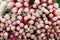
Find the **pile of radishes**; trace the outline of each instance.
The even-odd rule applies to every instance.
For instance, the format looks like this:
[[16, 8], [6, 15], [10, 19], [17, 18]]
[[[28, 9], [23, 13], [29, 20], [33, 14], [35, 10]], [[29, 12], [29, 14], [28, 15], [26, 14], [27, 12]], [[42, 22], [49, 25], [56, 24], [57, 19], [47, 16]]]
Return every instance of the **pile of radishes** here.
[[57, 7], [59, 7], [57, 3], [54, 3], [54, 0], [35, 0], [33, 5], [30, 5], [30, 1], [32, 0], [4, 0], [6, 1], [2, 1], [0, 4], [0, 40], [60, 40], [60, 8]]

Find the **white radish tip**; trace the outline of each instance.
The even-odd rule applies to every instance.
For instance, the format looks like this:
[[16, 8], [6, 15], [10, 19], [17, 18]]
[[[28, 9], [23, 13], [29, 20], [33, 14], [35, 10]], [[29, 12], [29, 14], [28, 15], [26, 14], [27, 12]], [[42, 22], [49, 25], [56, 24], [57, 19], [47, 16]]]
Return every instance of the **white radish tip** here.
[[9, 31], [10, 29], [10, 27], [7, 27], [6, 30]]
[[14, 2], [10, 2], [7, 4], [7, 8], [10, 9], [14, 7], [15, 3]]
[[47, 4], [45, 3], [42, 4], [43, 7], [47, 7]]
[[24, 24], [22, 23], [19, 24], [20, 27], [24, 27]]
[[34, 13], [35, 10], [34, 9], [30, 9], [30, 13]]
[[50, 9], [53, 9], [53, 5], [50, 5], [46, 8]]
[[28, 25], [26, 25], [25, 24], [24, 29], [28, 29]]
[[15, 6], [12, 10], [13, 13], [16, 13], [17, 12], [17, 8]]
[[24, 2], [24, 6], [28, 7], [29, 5], [29, 3], [28, 2]]
[[59, 3], [56, 3], [52, 5], [56, 8], [60, 7], [58, 5], [58, 4]]
[[8, 37], [8, 33], [6, 31], [4, 34], [4, 37]]
[[31, 20], [30, 19], [29, 24], [34, 24], [34, 22], [35, 21]]
[[22, 20], [22, 16], [17, 16], [18, 21], [19, 20]]
[[47, 0], [42, 0], [42, 2], [47, 2]]
[[17, 32], [15, 32], [15, 36], [18, 36], [20, 34]]
[[18, 2], [14, 5], [17, 7], [22, 7], [24, 5], [22, 3]]
[[25, 12], [29, 12], [29, 8], [25, 8], [24, 11]]
[[20, 28], [18, 25], [16, 29], [17, 30], [18, 30], [19, 32]]
[[24, 18], [24, 21], [27, 21], [28, 19], [28, 17], [26, 15]]
[[15, 30], [15, 26], [11, 26], [11, 30]]
[[40, 0], [36, 0], [33, 2], [37, 5], [41, 4], [40, 3]]

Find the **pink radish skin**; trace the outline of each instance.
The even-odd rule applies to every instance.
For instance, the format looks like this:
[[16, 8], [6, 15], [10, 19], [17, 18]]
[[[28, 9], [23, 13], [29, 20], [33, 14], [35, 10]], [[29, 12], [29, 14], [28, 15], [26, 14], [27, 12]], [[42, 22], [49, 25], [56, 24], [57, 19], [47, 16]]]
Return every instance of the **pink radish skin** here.
[[17, 37], [14, 36], [12, 39], [13, 40], [17, 40]]

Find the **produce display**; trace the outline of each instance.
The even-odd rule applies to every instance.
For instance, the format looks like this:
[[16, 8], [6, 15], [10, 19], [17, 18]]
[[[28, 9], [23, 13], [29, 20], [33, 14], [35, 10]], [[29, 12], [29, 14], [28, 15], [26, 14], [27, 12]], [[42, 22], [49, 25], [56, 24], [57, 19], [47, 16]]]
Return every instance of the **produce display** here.
[[60, 9], [58, 3], [54, 3], [55, 0], [34, 0], [34, 2], [31, 6], [30, 4], [32, 3], [29, 3], [33, 0], [3, 0], [5, 1], [1, 0], [0, 1], [0, 40], [60, 40]]

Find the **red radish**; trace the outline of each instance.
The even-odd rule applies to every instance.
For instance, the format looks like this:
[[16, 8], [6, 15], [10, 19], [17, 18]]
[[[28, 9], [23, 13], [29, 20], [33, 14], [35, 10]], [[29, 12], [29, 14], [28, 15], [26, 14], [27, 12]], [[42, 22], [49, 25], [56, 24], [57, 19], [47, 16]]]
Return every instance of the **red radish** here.
[[56, 2], [54, 5], [53, 3], [54, 8], [58, 8], [58, 4]]
[[39, 26], [44, 27], [44, 24], [42, 23], [39, 24], [41, 25]]
[[12, 0], [6, 0], [4, 1], [10, 2], [14, 1]]
[[29, 3], [31, 1], [29, 0], [24, 0], [24, 1]]
[[53, 9], [50, 9], [49, 12], [52, 13], [53, 11]]
[[29, 33], [27, 33], [26, 36], [29, 37], [32, 35]]
[[41, 28], [40, 24], [38, 24], [37, 27], [39, 30]]
[[21, 23], [18, 25], [23, 28], [25, 26], [23, 25], [25, 24]]
[[7, 39], [8, 37], [8, 33], [6, 31], [4, 34], [4, 39]]
[[19, 2], [24, 3], [24, 0], [16, 0]]
[[43, 39], [44, 40], [48, 39], [47, 38], [46, 35]]
[[7, 27], [6, 30], [9, 31], [10, 29], [10, 27]]
[[45, 18], [47, 16], [44, 14], [42, 14], [42, 17]]
[[19, 7], [18, 14], [22, 14], [20, 13], [22, 12], [24, 8], [22, 6], [20, 9]]
[[16, 3], [17, 1], [18, 0], [13, 0], [11, 1]]
[[52, 0], [53, 3], [55, 0]]
[[54, 36], [54, 34], [50, 34], [50, 37], [53, 38]]
[[1, 22], [4, 22], [7, 21], [3, 18], [2, 17]]
[[40, 3], [40, 0], [36, 0], [33, 2], [37, 5], [41, 4]]
[[22, 20], [22, 16], [17, 16], [18, 21], [19, 20]]
[[18, 25], [16, 29], [18, 32], [20, 29], [20, 27]]
[[[30, 32], [31, 34], [35, 31], [31, 29]], [[34, 36], [35, 36], [35, 35], [34, 34]]]
[[[59, 30], [60, 26], [59, 23], [60, 25], [60, 8], [58, 8], [58, 4], [56, 3], [53, 4], [54, 0], [35, 0], [33, 4], [33, 5], [30, 6], [30, 0], [9, 0], [11, 1], [7, 0], [6, 1], [2, 1], [1, 5], [0, 6], [0, 34], [2, 38], [0, 39], [4, 39], [3, 38], [7, 40], [7, 39], [12, 38], [11, 40], [55, 40], [54, 36], [55, 38], [56, 36], [57, 40], [58, 40], [59, 36], [60, 36], [59, 31], [60, 33], [60, 28]], [[7, 10], [7, 13], [6, 10], [6, 9], [9, 9], [9, 10]], [[10, 9], [11, 10], [12, 11], [9, 11]], [[50, 36], [49, 38], [47, 37]], [[2, 31], [2, 35], [1, 33]]]
[[0, 23], [0, 27], [3, 28], [4, 28], [5, 24], [4, 26], [4, 23]]
[[45, 24], [49, 24], [49, 21], [47, 20], [46, 19]]
[[8, 14], [7, 14], [4, 16], [5, 20], [9, 20], [10, 19], [10, 15]]
[[24, 18], [24, 21], [27, 21], [28, 19], [28, 17], [26, 15]]
[[36, 20], [34, 19], [37, 17], [33, 16], [31, 18], [32, 20]]
[[44, 23], [43, 20], [40, 20], [40, 23]]
[[24, 11], [25, 12], [29, 12], [29, 8], [25, 8]]
[[1, 10], [0, 8], [0, 15], [4, 14], [3, 13], [4, 8], [7, 6], [7, 2], [5, 1], [3, 1], [0, 6]]
[[55, 22], [51, 25], [56, 26], [58, 24]]
[[58, 10], [55, 10], [55, 15], [58, 15], [56, 16], [60, 15], [60, 10], [59, 12], [60, 9], [56, 9]]
[[34, 22], [35, 21], [31, 20], [30, 19], [29, 24], [34, 24]]
[[60, 20], [57, 20], [57, 24], [60, 24]]
[[45, 25], [45, 29], [49, 29], [49, 26], [47, 25]]
[[50, 9], [53, 9], [53, 5], [50, 5], [46, 8]]
[[53, 18], [53, 14], [49, 14], [49, 18]]
[[34, 13], [35, 10], [34, 9], [30, 9], [30, 13]]
[[53, 0], [48, 0], [48, 3], [51, 4], [55, 1]]
[[53, 17], [52, 20], [53, 21], [57, 21], [58, 18], [57, 17]]
[[39, 30], [37, 30], [37, 34], [40, 34], [42, 32]]
[[12, 39], [13, 40], [17, 40], [17, 37], [14, 36]]
[[43, 7], [47, 7], [47, 4], [45, 3], [42, 4]]
[[19, 2], [18, 2], [14, 5], [19, 8], [23, 6], [23, 4]]
[[35, 4], [33, 4], [33, 8], [37, 8], [37, 5]]
[[20, 29], [19, 34], [20, 32], [20, 34], [24, 32], [24, 29]]
[[29, 6], [29, 3], [28, 2], [24, 2], [24, 6], [27, 7]]
[[26, 25], [25, 24], [24, 29], [28, 29], [28, 25]]
[[13, 22], [16, 20], [15, 17], [12, 17], [11, 20]]
[[45, 7], [41, 7], [41, 11], [42, 11], [47, 14], [49, 14], [49, 12]]
[[37, 18], [41, 16], [37, 13], [35, 13], [35, 17], [37, 17]]
[[15, 26], [13, 26], [12, 25], [11, 30], [15, 30]]
[[45, 29], [41, 29], [41, 32], [45, 32], [46, 30]]
[[15, 32], [15, 36], [18, 36], [20, 34], [17, 32]]
[[18, 24], [20, 24], [20, 21], [18, 20], [15, 22]]
[[52, 38], [52, 40], [55, 40], [55, 38]]
[[35, 37], [35, 35], [31, 35], [31, 39], [34, 39]]
[[41, 5], [38, 5], [39, 10], [41, 7]]
[[41, 33], [41, 37], [44, 37], [46, 34], [45, 33]]
[[53, 22], [49, 21], [49, 25], [53, 24], [51, 23]]
[[14, 2], [10, 2], [7, 4], [7, 8], [10, 9], [14, 7], [15, 3]]
[[47, 0], [40, 0], [43, 2], [47, 2]]
[[33, 26], [34, 25], [29, 25], [29, 29], [30, 27], [32, 30]]
[[51, 40], [51, 38], [48, 39]]

